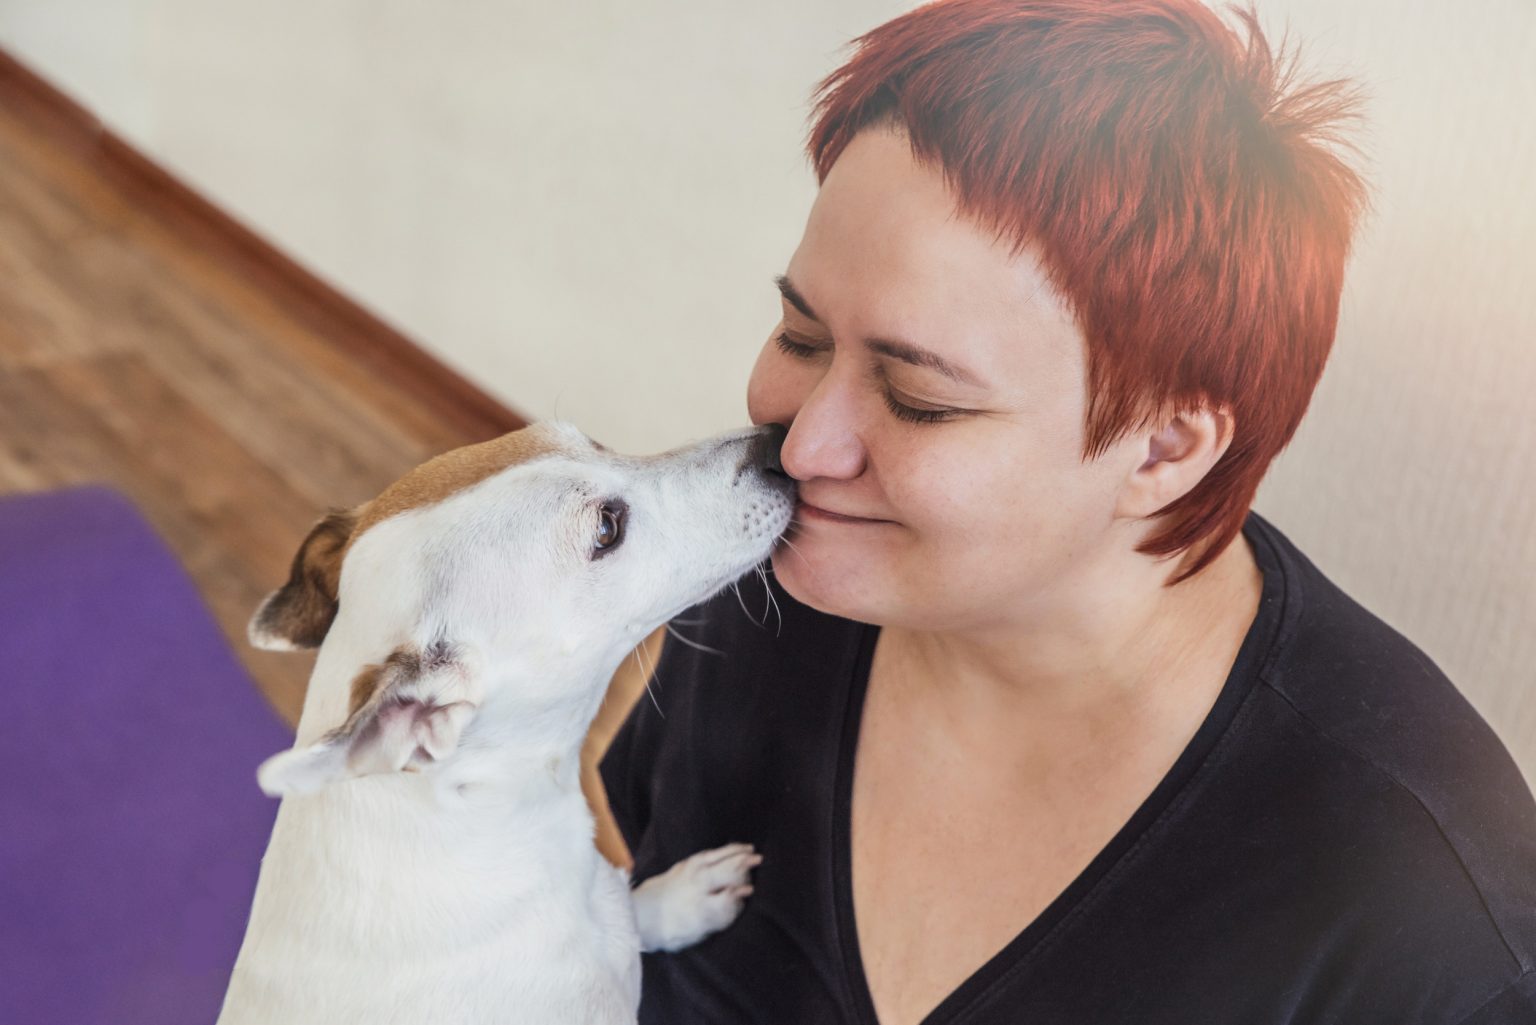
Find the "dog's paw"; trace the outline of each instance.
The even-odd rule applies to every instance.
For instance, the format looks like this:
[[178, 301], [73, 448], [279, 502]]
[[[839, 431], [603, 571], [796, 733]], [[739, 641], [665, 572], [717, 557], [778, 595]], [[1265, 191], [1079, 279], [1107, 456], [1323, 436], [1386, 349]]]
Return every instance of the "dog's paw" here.
[[729, 925], [740, 913], [745, 899], [752, 891], [749, 871], [763, 860], [750, 844], [737, 843], [697, 853], [677, 863], [665, 872], [648, 879], [631, 893], [643, 951], [680, 950]]

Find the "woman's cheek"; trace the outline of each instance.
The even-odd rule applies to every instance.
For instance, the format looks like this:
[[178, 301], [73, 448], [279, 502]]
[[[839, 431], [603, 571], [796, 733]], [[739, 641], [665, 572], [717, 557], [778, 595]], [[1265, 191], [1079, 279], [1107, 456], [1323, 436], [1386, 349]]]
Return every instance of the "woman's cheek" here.
[[899, 485], [899, 493], [891, 497], [909, 511], [913, 521], [935, 531], [969, 536], [978, 541], [1007, 528], [1012, 495], [1009, 481], [996, 473], [997, 461], [988, 457], [973, 436], [953, 431], [954, 425], [935, 425], [922, 430], [950, 432], [946, 437], [907, 435], [906, 444], [886, 446], [890, 471], [883, 479]]

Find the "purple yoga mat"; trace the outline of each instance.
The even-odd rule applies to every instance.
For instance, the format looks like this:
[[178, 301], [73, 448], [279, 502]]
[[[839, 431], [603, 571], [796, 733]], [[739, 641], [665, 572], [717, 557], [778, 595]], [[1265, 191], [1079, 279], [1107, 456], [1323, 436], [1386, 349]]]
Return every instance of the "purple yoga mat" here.
[[0, 497], [0, 894], [0, 1022], [22, 1025], [209, 1025], [215, 1018], [241, 941], [259, 866], [278, 804], [256, 786], [254, 771], [263, 758], [292, 744], [292, 734], [257, 692], [177, 559], [126, 497], [105, 486], [88, 485], [60, 491]]

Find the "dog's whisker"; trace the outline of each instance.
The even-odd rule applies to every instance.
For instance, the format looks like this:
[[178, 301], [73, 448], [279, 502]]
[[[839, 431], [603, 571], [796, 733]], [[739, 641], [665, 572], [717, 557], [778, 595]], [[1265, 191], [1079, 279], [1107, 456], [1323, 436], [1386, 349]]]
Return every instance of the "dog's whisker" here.
[[[782, 612], [772, 591], [768, 576], [763, 564], [758, 564], [757, 572], [763, 584], [768, 602], [775, 614], [777, 624], [776, 631], [776, 637], [781, 636], [783, 623]], [[765, 620], [767, 614], [765, 609]]]
[[648, 681], [654, 673], [655, 666], [647, 666], [647, 662], [645, 644], [642, 643], [632, 650], [631, 655], [640, 667]]
[[636, 658], [641, 668], [645, 682], [645, 689], [660, 717], [664, 720], [665, 716], [652, 687], [653, 681], [660, 683], [656, 678], [656, 670], [659, 666], [652, 664], [648, 669], [646, 665], [645, 645], [641, 644], [635, 648], [632, 653]]
[[782, 631], [782, 614], [777, 602], [772, 593], [772, 589], [762, 563], [759, 563], [754, 569], [764, 588], [766, 601], [764, 616], [764, 624], [770, 610], [774, 611], [777, 621], [776, 636], [780, 636]]
[[782, 543], [790, 549], [803, 560], [805, 558], [802, 552], [790, 541], [785, 537], [781, 536], [778, 543]]
[[724, 655], [724, 652], [695, 641], [684, 636], [675, 630], [669, 622], [666, 626], [667, 632], [681, 642], [697, 650], [717, 655]]
[[[760, 620], [756, 617], [751, 617], [759, 628], [764, 628], [766, 625], [766, 619], [769, 611], [767, 606], [765, 604], [765, 610]], [[759, 573], [758, 568], [754, 567], [754, 573]]]
[[761, 563], [753, 567], [754, 573], [762, 583], [765, 589], [765, 609], [763, 617], [764, 624], [771, 606], [772, 596], [768, 589], [768, 584], [761, 567]]
[[733, 581], [731, 587], [744, 614], [751, 620], [757, 622], [753, 618], [750, 611], [747, 607], [740, 591], [739, 585], [739, 581]]

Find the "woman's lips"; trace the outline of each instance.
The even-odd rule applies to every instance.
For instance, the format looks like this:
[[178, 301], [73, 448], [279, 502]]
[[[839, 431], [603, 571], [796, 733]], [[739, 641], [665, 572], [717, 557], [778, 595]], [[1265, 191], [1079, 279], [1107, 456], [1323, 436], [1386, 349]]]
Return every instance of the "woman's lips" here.
[[795, 509], [795, 516], [804, 520], [852, 524], [875, 524], [892, 522], [885, 520], [853, 516], [834, 512], [808, 503], [803, 499], [798, 499]]

